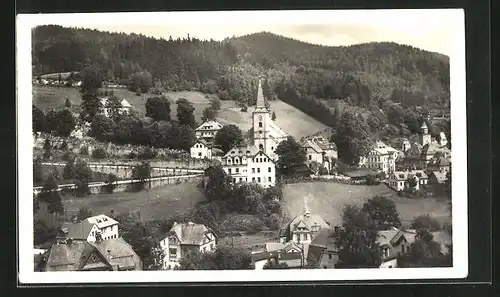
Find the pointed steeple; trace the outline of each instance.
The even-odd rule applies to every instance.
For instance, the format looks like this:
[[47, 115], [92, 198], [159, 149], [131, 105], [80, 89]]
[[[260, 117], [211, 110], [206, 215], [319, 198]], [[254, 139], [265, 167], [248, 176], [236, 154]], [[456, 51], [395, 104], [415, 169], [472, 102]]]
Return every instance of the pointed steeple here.
[[263, 94], [262, 87], [261, 77], [259, 77], [257, 93], [256, 110], [267, 110], [265, 103], [265, 99]]

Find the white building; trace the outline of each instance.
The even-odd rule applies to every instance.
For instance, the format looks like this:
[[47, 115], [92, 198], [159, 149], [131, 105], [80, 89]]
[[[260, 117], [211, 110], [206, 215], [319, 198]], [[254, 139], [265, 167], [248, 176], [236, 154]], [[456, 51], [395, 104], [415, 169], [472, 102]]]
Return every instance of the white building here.
[[[110, 112], [110, 108], [108, 106], [109, 98], [105, 97], [99, 99], [101, 104], [100, 110], [100, 114], [105, 115], [103, 116], [109, 117]], [[120, 101], [120, 106], [118, 109], [118, 113], [121, 114], [128, 114], [130, 111], [132, 107], [130, 103], [125, 99], [124, 99]]]
[[387, 145], [380, 141], [377, 141], [374, 148], [370, 151], [366, 157], [361, 157], [360, 160], [359, 165], [371, 169], [382, 171], [386, 173], [390, 173], [395, 171], [395, 161], [400, 157], [404, 157], [404, 153]]
[[206, 140], [212, 140], [214, 139], [217, 132], [223, 127], [222, 124], [221, 124], [214, 120], [212, 120], [203, 123], [195, 129], [195, 135], [197, 139], [203, 138]]
[[213, 145], [207, 141], [202, 138], [198, 138], [194, 145], [190, 148], [190, 152], [191, 158], [204, 159], [211, 159], [212, 157], [212, 153]]
[[225, 172], [232, 177], [234, 183], [246, 182], [259, 183], [262, 187], [267, 188], [275, 185], [276, 181], [276, 176], [275, 172], [276, 168], [272, 157], [266, 154], [254, 146], [245, 146], [243, 147], [237, 147], [232, 149], [222, 157], [222, 165]]
[[394, 190], [399, 191], [403, 190], [409, 186], [408, 181], [411, 177], [415, 180], [415, 184], [414, 189], [419, 190], [423, 186], [428, 185], [428, 177], [426, 173], [422, 170], [413, 170], [409, 171], [395, 171], [390, 174], [387, 180], [389, 187], [393, 188]]
[[96, 241], [99, 234], [102, 240], [114, 239], [119, 237], [118, 232], [118, 222], [111, 218], [105, 215], [99, 215], [88, 218], [77, 223], [70, 223], [68, 222], [64, 223], [56, 237], [56, 240], [63, 241], [68, 239], [92, 242]]
[[160, 241], [160, 247], [164, 253], [164, 269], [171, 269], [179, 265], [180, 259], [186, 254], [192, 251], [205, 252], [211, 252], [216, 249], [217, 239], [217, 235], [209, 228], [201, 224], [197, 224], [190, 222], [182, 224], [175, 222], [172, 227], [163, 240]]
[[103, 214], [102, 214], [100, 215], [99, 215], [87, 218], [86, 221], [92, 224], [96, 225], [101, 235], [103, 240], [117, 238], [119, 237], [118, 230], [118, 225], [119, 223], [115, 220]]

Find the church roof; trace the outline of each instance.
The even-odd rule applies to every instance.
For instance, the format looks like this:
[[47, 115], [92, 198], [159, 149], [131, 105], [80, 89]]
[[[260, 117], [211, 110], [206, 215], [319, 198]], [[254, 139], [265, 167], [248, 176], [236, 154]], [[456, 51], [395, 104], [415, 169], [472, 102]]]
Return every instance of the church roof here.
[[257, 111], [258, 110], [267, 111], [267, 109], [265, 103], [265, 99], [263, 94], [262, 87], [261, 79], [259, 78], [258, 84], [257, 95], [256, 106], [255, 110]]

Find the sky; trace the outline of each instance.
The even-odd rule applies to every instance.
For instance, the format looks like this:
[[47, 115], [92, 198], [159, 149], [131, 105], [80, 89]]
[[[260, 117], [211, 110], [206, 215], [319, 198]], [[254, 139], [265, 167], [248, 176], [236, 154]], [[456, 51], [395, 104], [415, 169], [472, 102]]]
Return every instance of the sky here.
[[441, 9], [443, 10], [401, 10], [323, 11], [215, 12], [180, 12], [132, 13], [48, 15], [46, 19], [41, 19], [41, 23], [58, 24], [64, 26], [80, 27], [114, 32], [135, 33], [160, 38], [173, 38], [190, 36], [202, 39], [222, 40], [228, 37], [238, 36], [265, 31], [316, 44], [333, 46], [348, 45], [371, 42], [393, 42], [410, 45], [426, 50], [449, 55], [452, 50], [453, 42], [450, 36], [453, 30], [459, 27], [461, 10]]

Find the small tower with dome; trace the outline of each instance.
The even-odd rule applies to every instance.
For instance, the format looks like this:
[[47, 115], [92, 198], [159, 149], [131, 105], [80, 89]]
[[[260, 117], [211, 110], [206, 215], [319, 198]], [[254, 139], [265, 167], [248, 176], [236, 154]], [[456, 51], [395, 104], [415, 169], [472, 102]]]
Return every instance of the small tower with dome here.
[[425, 122], [426, 121], [424, 121], [421, 127], [421, 132], [419, 136], [421, 145], [424, 146], [431, 143], [431, 136], [428, 131], [428, 128]]

